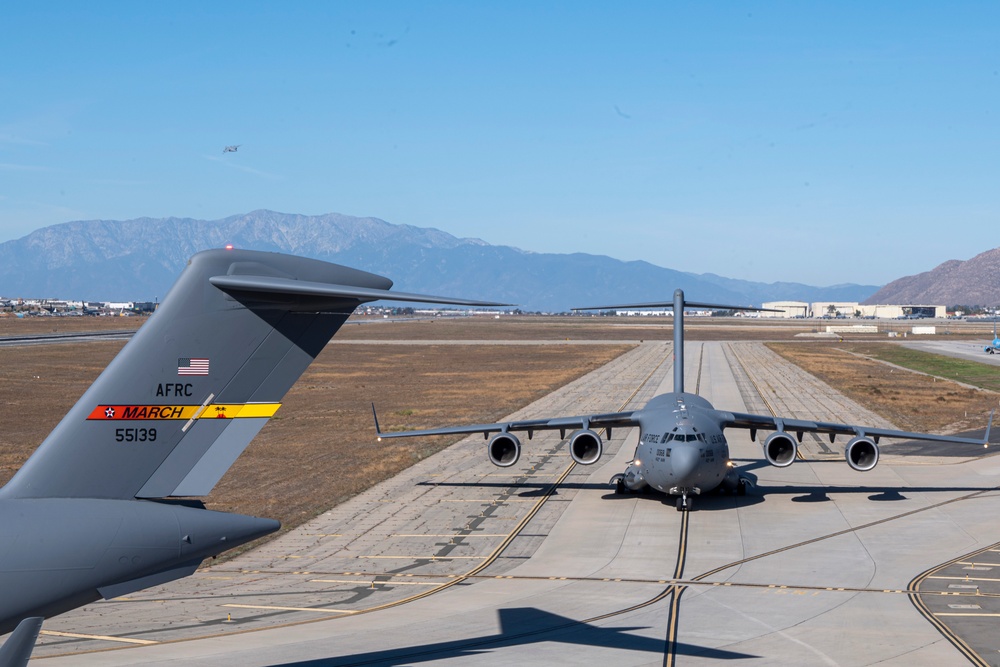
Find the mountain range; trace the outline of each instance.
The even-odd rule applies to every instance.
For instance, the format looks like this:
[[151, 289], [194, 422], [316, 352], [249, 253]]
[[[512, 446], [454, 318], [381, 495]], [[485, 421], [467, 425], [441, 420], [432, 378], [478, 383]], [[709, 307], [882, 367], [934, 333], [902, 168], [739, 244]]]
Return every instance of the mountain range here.
[[161, 300], [192, 254], [231, 243], [236, 247], [298, 254], [355, 267], [390, 277], [398, 290], [517, 303], [525, 311], [561, 312], [577, 305], [670, 299], [675, 288], [683, 288], [692, 300], [752, 305], [775, 300], [829, 301], [861, 301], [876, 292], [877, 286], [849, 284], [818, 288], [796, 283], [758, 283], [719, 276], [676, 271], [641, 261], [623, 261], [599, 255], [537, 253], [469, 238], [459, 238], [437, 229], [394, 224], [372, 217], [354, 217], [333, 213], [313, 217], [260, 210], [212, 221], [182, 218], [76, 221], [44, 227], [24, 237], [0, 244], [0, 296], [60, 298], [78, 300]]
[[966, 261], [952, 260], [943, 263], [930, 271], [897, 279], [888, 284], [865, 301], [869, 304], [884, 303], [930, 305], [930, 304], [991, 306], [1000, 304], [1000, 247], [982, 253]]

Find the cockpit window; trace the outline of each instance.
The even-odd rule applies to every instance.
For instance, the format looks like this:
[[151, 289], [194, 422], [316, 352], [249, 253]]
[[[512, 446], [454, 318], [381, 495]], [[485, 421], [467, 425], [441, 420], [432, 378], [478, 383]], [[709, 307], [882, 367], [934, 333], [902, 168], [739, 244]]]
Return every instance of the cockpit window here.
[[707, 442], [705, 435], [701, 433], [700, 432], [697, 436], [698, 440], [702, 442]]
[[693, 434], [686, 434], [685, 440], [690, 442], [691, 441], [695, 441], [697, 440], [697, 436]]

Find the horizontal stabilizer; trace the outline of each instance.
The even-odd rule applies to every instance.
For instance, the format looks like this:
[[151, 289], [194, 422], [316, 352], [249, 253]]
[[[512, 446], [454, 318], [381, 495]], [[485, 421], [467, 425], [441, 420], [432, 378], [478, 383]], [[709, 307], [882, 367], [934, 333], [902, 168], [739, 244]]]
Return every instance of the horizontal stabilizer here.
[[[684, 300], [683, 307], [688, 308], [700, 308], [714, 310], [735, 310], [759, 312], [786, 312], [782, 310], [763, 308], [741, 305], [730, 305], [696, 302]], [[590, 310], [640, 309], [647, 308], [674, 308], [674, 301], [664, 302], [657, 302], [611, 305], [600, 306], [578, 307], [571, 308], [575, 311]]]
[[399, 292], [389, 290], [347, 285], [339, 285], [296, 280], [278, 277], [231, 275], [211, 277], [209, 282], [225, 292], [274, 297], [314, 297], [335, 300], [353, 301], [359, 303], [381, 300], [489, 307], [507, 306], [511, 304]]

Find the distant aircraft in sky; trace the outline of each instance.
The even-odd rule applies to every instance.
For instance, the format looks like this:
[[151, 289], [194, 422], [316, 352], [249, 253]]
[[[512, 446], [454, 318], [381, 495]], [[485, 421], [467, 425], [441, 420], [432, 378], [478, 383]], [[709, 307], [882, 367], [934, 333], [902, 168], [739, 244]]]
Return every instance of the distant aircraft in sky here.
[[206, 496], [278, 408], [280, 400], [359, 304], [382, 299], [477, 306], [501, 304], [389, 291], [393, 281], [381, 276], [317, 260], [266, 252], [222, 249], [196, 253], [162, 304], [0, 492], [0, 634], [17, 630], [0, 651], [0, 666], [23, 664], [29, 657], [43, 619], [103, 598], [109, 599], [192, 574], [203, 560], [278, 529], [278, 521], [207, 510], [195, 497]]
[[676, 506], [679, 511], [691, 510], [693, 496], [718, 489], [745, 495], [748, 481], [740, 475], [730, 458], [729, 445], [724, 433], [727, 428], [749, 429], [752, 441], [760, 429], [773, 431], [762, 443], [764, 459], [773, 466], [784, 468], [794, 463], [804, 432], [828, 434], [831, 444], [837, 435], [851, 436], [845, 450], [846, 463], [856, 471], [869, 471], [879, 462], [879, 438], [894, 438], [983, 445], [988, 445], [990, 427], [982, 440], [764, 415], [746, 414], [717, 410], [704, 398], [684, 391], [684, 308], [764, 310], [686, 301], [682, 290], [675, 290], [673, 302], [578, 308], [573, 310], [653, 308], [672, 307], [674, 332], [674, 391], [653, 397], [640, 409], [622, 412], [382, 433], [375, 415], [376, 432], [380, 440], [401, 437], [473, 433], [495, 433], [487, 443], [487, 456], [494, 465], [507, 468], [518, 462], [522, 442], [511, 432], [526, 431], [529, 439], [535, 431], [559, 429], [561, 438], [572, 428], [567, 445], [570, 455], [577, 464], [588, 465], [598, 462], [603, 452], [603, 439], [594, 429], [604, 428], [609, 439], [613, 428], [640, 427], [640, 435], [634, 456], [623, 471], [610, 479], [619, 494], [650, 487], [677, 498]]
[[225, 153], [230, 153], [230, 152], [234, 153], [238, 151], [238, 148], [242, 145], [227, 145], [229, 146], [225, 146], [222, 152]]

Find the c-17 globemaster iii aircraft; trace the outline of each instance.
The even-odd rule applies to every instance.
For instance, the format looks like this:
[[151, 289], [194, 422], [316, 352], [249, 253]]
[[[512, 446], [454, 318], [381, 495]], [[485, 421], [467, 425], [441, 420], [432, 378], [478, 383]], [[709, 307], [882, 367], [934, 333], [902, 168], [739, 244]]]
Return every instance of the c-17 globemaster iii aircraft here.
[[321, 261], [273, 253], [229, 249], [204, 251], [194, 256], [161, 305], [0, 492], [0, 634], [18, 628], [0, 651], [0, 667], [27, 662], [43, 619], [97, 600], [113, 598], [189, 575], [207, 558], [279, 529], [278, 521], [207, 510], [191, 497], [206, 496], [280, 405], [279, 401], [359, 304], [380, 299], [465, 305], [505, 305], [477, 301], [393, 292], [388, 278]]
[[562, 438], [568, 429], [575, 429], [569, 437], [568, 448], [572, 460], [587, 466], [598, 461], [603, 453], [603, 441], [595, 429], [604, 428], [610, 439], [613, 428], [639, 426], [640, 434], [634, 457], [625, 470], [611, 478], [619, 494], [649, 487], [676, 497], [676, 508], [681, 511], [691, 510], [692, 496], [718, 489], [745, 495], [747, 481], [738, 474], [730, 459], [729, 447], [724, 432], [726, 428], [749, 429], [753, 441], [758, 430], [774, 430], [762, 443], [764, 457], [772, 466], [787, 467], [795, 461], [803, 434], [807, 432], [827, 434], [832, 444], [836, 435], [852, 436], [845, 447], [846, 462], [855, 471], [873, 470], [879, 460], [879, 438], [892, 438], [986, 445], [989, 439], [989, 425], [982, 440], [943, 435], [908, 432], [871, 427], [730, 412], [716, 409], [704, 398], [684, 391], [683, 362], [684, 308], [755, 310], [760, 309], [685, 301], [682, 290], [675, 290], [673, 302], [664, 302], [579, 308], [573, 310], [600, 310], [622, 308], [673, 308], [674, 391], [653, 397], [642, 409], [623, 412], [461, 426], [412, 431], [381, 432], [376, 416], [376, 431], [379, 439], [414, 436], [471, 433], [495, 433], [487, 443], [487, 455], [493, 464], [502, 467], [513, 466], [520, 457], [521, 443], [512, 431], [526, 431], [529, 439], [536, 430], [559, 430]]

